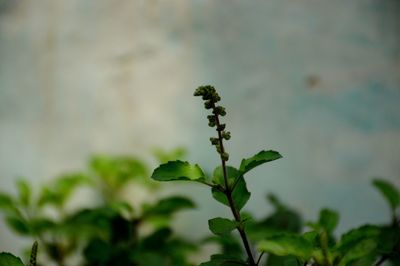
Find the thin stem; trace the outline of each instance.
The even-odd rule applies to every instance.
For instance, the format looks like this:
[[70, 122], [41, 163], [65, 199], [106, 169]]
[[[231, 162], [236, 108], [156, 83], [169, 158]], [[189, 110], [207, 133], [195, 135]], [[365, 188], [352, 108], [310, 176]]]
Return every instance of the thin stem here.
[[262, 257], [265, 253], [263, 251], [259, 256], [258, 261], [257, 259], [256, 265], [259, 265], [260, 262]]
[[[228, 200], [230, 208], [234, 217], [236, 222], [240, 224], [241, 220], [240, 212], [236, 207], [234, 203], [232, 195], [233, 189], [229, 187], [228, 178], [226, 167], [226, 163], [222, 155], [225, 152], [223, 144], [223, 139], [221, 131], [217, 130], [220, 149], [220, 155], [223, 173], [225, 188], [224, 192]], [[251, 266], [255, 266], [257, 265], [254, 260], [247, 236], [243, 228], [240, 225], [237, 229], [242, 240], [245, 249], [248, 256], [249, 263]], [[217, 129], [220, 127], [220, 123], [218, 115], [215, 115]]]

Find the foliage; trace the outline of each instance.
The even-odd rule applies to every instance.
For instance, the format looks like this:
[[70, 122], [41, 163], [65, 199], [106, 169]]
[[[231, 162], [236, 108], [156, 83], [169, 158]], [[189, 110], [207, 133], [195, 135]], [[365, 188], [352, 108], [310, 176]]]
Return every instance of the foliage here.
[[[269, 200], [275, 208], [275, 212], [261, 221], [256, 221], [242, 211], [251, 195], [246, 186], [245, 174], [254, 168], [268, 162], [274, 161], [283, 157], [276, 151], [270, 150], [263, 150], [253, 156], [242, 160], [238, 168], [227, 165], [229, 155], [224, 147], [224, 142], [232, 137], [221, 120], [226, 114], [225, 108], [217, 104], [221, 99], [213, 86], [202, 86], [195, 90], [194, 96], [201, 96], [205, 102], [204, 107], [212, 112], [207, 117], [209, 126], [216, 129], [217, 137], [211, 137], [210, 140], [220, 157], [220, 165], [215, 168], [212, 176], [206, 176], [199, 165], [180, 161], [175, 161], [160, 165], [152, 174], [152, 178], [159, 181], [172, 181], [179, 180], [199, 182], [211, 187], [212, 196], [217, 201], [229, 207], [232, 213], [233, 219], [218, 217], [208, 220], [210, 231], [217, 236], [209, 239], [221, 244], [221, 253], [212, 255], [209, 261], [200, 265], [245, 265], [254, 266], [262, 263], [262, 256], [267, 253], [266, 265], [321, 265], [325, 266], [366, 265], [379, 265], [385, 261], [391, 261], [393, 265], [398, 265], [400, 261], [400, 233], [399, 222], [396, 216], [396, 210], [400, 204], [400, 192], [388, 182], [383, 180], [376, 180], [372, 183], [383, 195], [387, 199], [392, 212], [392, 224], [380, 226], [367, 225], [351, 230], [343, 235], [338, 241], [333, 234], [339, 222], [339, 215], [336, 211], [328, 209], [322, 209], [318, 220], [306, 224], [311, 230], [304, 232], [302, 219], [299, 214], [283, 204], [273, 195], [269, 195]], [[237, 239], [231, 235], [233, 230], [237, 230], [242, 246], [238, 245]], [[258, 255], [254, 253], [253, 246], [257, 246]], [[233, 246], [235, 253], [228, 248]]]
[[[127, 185], [133, 184], [151, 192], [158, 189], [157, 183], [148, 178], [149, 171], [146, 163], [140, 159], [129, 156], [111, 156], [97, 155], [90, 160], [87, 170], [81, 172], [65, 174], [47, 183], [36, 193], [29, 183], [24, 180], [17, 180], [17, 196], [4, 192], [0, 193], [0, 208], [3, 212], [8, 226], [20, 235], [31, 237], [38, 240], [42, 248], [42, 260], [47, 258], [59, 265], [68, 265], [69, 257], [80, 253], [83, 259], [81, 264], [89, 266], [110, 265], [189, 265], [188, 255], [196, 250], [196, 245], [176, 235], [171, 228], [171, 219], [175, 213], [182, 210], [194, 208], [195, 204], [191, 200], [184, 197], [175, 195], [135, 205], [120, 194]], [[90, 207], [79, 206], [73, 210], [69, 210], [68, 206], [78, 189], [91, 190], [97, 199], [95, 205]], [[176, 159], [178, 155], [182, 155], [182, 149], [178, 149], [171, 152], [157, 150], [156, 158], [162, 163], [166, 160]], [[8, 265], [5, 263], [17, 263], [17, 258], [6, 253], [0, 257], [7, 262], [0, 261], [0, 265]]]
[[[244, 209], [251, 196], [246, 183], [246, 174], [254, 168], [282, 158], [279, 152], [272, 150], [262, 150], [252, 156], [243, 159], [238, 167], [228, 165], [229, 155], [223, 144], [232, 137], [221, 120], [226, 114], [225, 108], [217, 103], [222, 100], [213, 86], [201, 86], [193, 94], [202, 97], [206, 109], [212, 112], [207, 117], [209, 126], [216, 129], [216, 136], [210, 138], [211, 145], [216, 148], [220, 161], [211, 174], [207, 174], [199, 165], [180, 160], [184, 150], [178, 149], [170, 153], [156, 149], [155, 155], [160, 164], [151, 174], [146, 162], [130, 156], [94, 156], [90, 161], [86, 170], [63, 175], [43, 186], [38, 194], [24, 179], [16, 181], [17, 194], [0, 193], [0, 209], [4, 213], [5, 221], [14, 232], [39, 240], [43, 256], [62, 266], [67, 265], [69, 256], [81, 254], [83, 266], [130, 265], [184, 266], [193, 265], [189, 256], [199, 250], [202, 244], [216, 243], [220, 249], [200, 266], [262, 265], [269, 266], [378, 266], [383, 264], [400, 265], [400, 221], [397, 214], [400, 204], [400, 190], [385, 179], [373, 179], [373, 185], [387, 202], [391, 212], [391, 221], [383, 225], [366, 224], [350, 230], [337, 238], [335, 232], [340, 220], [340, 213], [328, 208], [321, 209], [318, 219], [306, 222], [298, 212], [284, 203], [273, 193], [266, 197], [274, 211], [260, 219], [256, 219]], [[154, 181], [181, 181], [199, 183], [209, 188], [214, 199], [230, 209], [232, 217], [214, 217], [207, 221], [212, 236], [207, 236], [199, 243], [191, 242], [180, 237], [172, 230], [172, 217], [178, 211], [194, 208], [195, 204], [188, 198], [175, 195], [135, 204], [122, 196], [124, 190], [133, 184], [154, 194], [160, 187]], [[97, 201], [94, 206], [77, 208], [71, 211], [68, 206], [76, 191], [83, 188], [91, 190]], [[9, 253], [0, 253], [0, 265], [23, 266], [22, 260]], [[37, 242], [31, 250], [30, 266], [36, 265]]]

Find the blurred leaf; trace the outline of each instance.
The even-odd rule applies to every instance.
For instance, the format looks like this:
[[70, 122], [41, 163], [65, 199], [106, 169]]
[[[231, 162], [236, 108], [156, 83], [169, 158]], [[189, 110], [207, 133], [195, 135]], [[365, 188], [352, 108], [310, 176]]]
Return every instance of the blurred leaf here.
[[303, 263], [299, 264], [299, 260], [296, 257], [292, 256], [278, 256], [271, 254], [269, 254], [267, 259], [266, 266], [295, 266], [304, 265], [302, 264]]
[[39, 218], [31, 219], [29, 222], [32, 232], [34, 232], [36, 234], [42, 234], [45, 232], [51, 231], [56, 227], [56, 223], [48, 218], [41, 217]]
[[244, 265], [248, 265], [247, 263], [241, 260], [236, 257], [231, 255], [219, 254], [214, 254], [216, 255], [211, 255], [210, 260], [211, 261], [205, 262], [200, 264], [200, 266], [233, 266]]
[[29, 205], [31, 200], [31, 188], [29, 184], [26, 180], [20, 179], [16, 181], [16, 183], [18, 191], [19, 199], [20, 204], [25, 207]]
[[320, 226], [326, 230], [328, 234], [331, 234], [333, 232], [337, 225], [339, 221], [339, 214], [335, 211], [328, 209], [323, 209], [320, 211], [319, 222]]
[[16, 232], [22, 235], [28, 235], [31, 233], [31, 229], [28, 223], [23, 219], [18, 217], [10, 216], [8, 217], [6, 217], [6, 222], [8, 226]]
[[9, 195], [4, 193], [0, 193], [0, 210], [2, 210], [6, 213], [15, 216], [20, 216], [20, 212], [16, 206], [16, 204], [13, 198]]
[[133, 228], [134, 226], [131, 221], [130, 221], [119, 215], [115, 216], [111, 219], [111, 243], [115, 243], [116, 244], [124, 242], [128, 242], [135, 236], [134, 232], [135, 228]]
[[220, 247], [222, 251], [222, 253], [227, 255], [232, 254], [243, 254], [242, 246], [238, 239], [231, 234], [227, 235], [223, 237], [212, 236], [205, 239], [204, 242], [216, 242]]
[[113, 218], [119, 215], [117, 211], [111, 208], [105, 207], [98, 207], [100, 208], [87, 209], [83, 209], [77, 212], [66, 218], [62, 225], [62, 229], [68, 233], [73, 234], [80, 237], [83, 236], [98, 235], [109, 236], [111, 233], [111, 223]]
[[195, 204], [189, 199], [184, 197], [176, 196], [171, 196], [173, 197], [166, 198], [161, 200], [154, 205], [145, 209], [144, 214], [146, 216], [155, 216], [159, 215], [164, 216], [168, 216], [172, 214], [177, 211], [184, 209], [191, 208], [195, 207]]
[[249, 236], [252, 240], [257, 241], [270, 237], [274, 235], [286, 232], [300, 233], [303, 223], [302, 219], [299, 213], [292, 209], [286, 206], [274, 195], [270, 194], [268, 197], [269, 201], [274, 205], [275, 211], [270, 215], [259, 221], [249, 223], [246, 227]]
[[166, 163], [169, 161], [173, 161], [181, 159], [186, 155], [186, 151], [183, 147], [179, 147], [170, 151], [166, 151], [161, 149], [154, 149], [153, 153], [160, 164]]
[[20, 258], [17, 257], [9, 253], [2, 252], [1, 254], [0, 252], [0, 265], [3, 266], [24, 266], [24, 265]]
[[155, 169], [151, 177], [155, 180], [160, 181], [186, 180], [191, 181], [195, 181], [205, 183], [205, 175], [201, 169], [197, 164], [191, 166], [188, 162], [178, 161], [171, 161], [161, 165]]
[[111, 256], [111, 252], [112, 248], [108, 243], [103, 240], [96, 238], [91, 240], [85, 248], [83, 252], [85, 258], [89, 263], [90, 261], [90, 265], [107, 265], [108, 260]]
[[342, 235], [341, 239], [337, 245], [337, 250], [341, 253], [343, 254], [349, 250], [360, 242], [365, 239], [376, 239], [380, 236], [381, 232], [381, 229], [377, 226], [370, 225], [366, 225], [355, 229], [353, 229], [346, 233]]
[[171, 229], [167, 228], [161, 228], [145, 238], [143, 240], [141, 244], [142, 248], [149, 250], [156, 250], [165, 246], [166, 241], [171, 237], [172, 233]]
[[363, 239], [348, 249], [343, 257], [340, 261], [339, 266], [344, 266], [348, 265], [349, 262], [364, 258], [371, 255], [375, 250], [377, 246], [377, 244], [374, 240], [370, 239]]
[[[247, 189], [246, 183], [243, 177], [241, 176], [234, 189], [232, 192], [232, 198], [236, 208], [240, 210], [244, 207], [250, 197], [251, 194]], [[227, 206], [230, 206], [229, 201], [227, 197], [222, 191], [215, 187], [213, 187], [212, 190], [212, 196], [218, 201]]]
[[400, 202], [400, 193], [395, 186], [394, 186], [390, 183], [384, 180], [378, 179], [373, 180], [373, 184], [382, 194], [386, 199], [390, 205], [391, 209], [394, 210], [399, 206]]
[[60, 177], [56, 179], [51, 181], [50, 184], [44, 187], [39, 197], [38, 203], [40, 207], [47, 204], [54, 205], [57, 207], [62, 207], [68, 199], [74, 190], [79, 186], [83, 184], [87, 184], [90, 182], [88, 177], [86, 175], [79, 173], [75, 173], [71, 174], [67, 174]]
[[117, 190], [129, 181], [134, 179], [138, 179], [144, 181], [148, 176], [148, 170], [145, 164], [140, 160], [132, 157], [126, 156], [120, 156], [112, 157], [104, 156], [97, 155], [92, 158], [90, 162], [90, 167], [107, 186], [112, 190]]
[[304, 260], [307, 260], [311, 258], [313, 251], [313, 246], [305, 239], [301, 236], [293, 234], [280, 234], [282, 235], [277, 235], [265, 240], [262, 240], [258, 245], [259, 250], [279, 256], [285, 256], [292, 255], [300, 258]]
[[208, 222], [210, 231], [217, 235], [223, 236], [227, 235], [233, 230], [236, 228], [236, 224], [235, 222], [225, 218], [223, 218], [217, 217], [219, 218], [214, 218], [209, 220]]
[[282, 158], [282, 156], [277, 152], [272, 150], [266, 151], [263, 150], [258, 153], [252, 157], [251, 157], [247, 159], [243, 159], [240, 166], [240, 171], [243, 175], [244, 174], [254, 168], [264, 163], [276, 160]]

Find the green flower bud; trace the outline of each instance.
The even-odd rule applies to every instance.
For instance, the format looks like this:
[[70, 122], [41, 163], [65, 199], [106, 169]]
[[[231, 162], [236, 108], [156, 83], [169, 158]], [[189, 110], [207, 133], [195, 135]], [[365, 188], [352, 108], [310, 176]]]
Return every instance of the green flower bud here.
[[212, 137], [211, 136], [210, 141], [212, 144], [213, 145], [217, 145], [219, 143], [219, 139], [218, 138], [214, 138]]
[[229, 140], [231, 137], [230, 132], [228, 131], [224, 131], [222, 132], [222, 136], [225, 140]]
[[208, 100], [204, 103], [205, 109], [211, 109], [213, 107], [213, 103], [209, 100]]
[[226, 125], [227, 124], [221, 124], [217, 127], [217, 131], [223, 131], [225, 129]]
[[229, 154], [225, 152], [221, 154], [221, 156], [222, 160], [227, 161], [229, 160]]
[[220, 154], [221, 154], [222, 150], [221, 151], [221, 147], [218, 143], [216, 146], [215, 144], [217, 152]]

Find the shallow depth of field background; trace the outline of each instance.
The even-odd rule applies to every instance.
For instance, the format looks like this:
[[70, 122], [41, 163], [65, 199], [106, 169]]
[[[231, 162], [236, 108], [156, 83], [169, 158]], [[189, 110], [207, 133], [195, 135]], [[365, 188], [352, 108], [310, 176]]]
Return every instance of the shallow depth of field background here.
[[[262, 149], [274, 149], [280, 151], [284, 159], [262, 166], [248, 175], [248, 186], [253, 195], [246, 208], [257, 216], [263, 216], [271, 209], [264, 199], [267, 192], [274, 192], [285, 202], [301, 211], [307, 220], [315, 218], [321, 206], [340, 210], [341, 220], [338, 233], [365, 222], [383, 222], [389, 219], [389, 210], [385, 202], [370, 184], [373, 177], [385, 177], [400, 186], [400, 0], [259, 0], [255, 1], [223, 0], [91, 0], [87, 1], [73, 0], [0, 0], [0, 190], [13, 191], [15, 179], [23, 175], [38, 186], [60, 173], [83, 168], [92, 153], [131, 154], [150, 158], [153, 147], [169, 149], [179, 146], [187, 147], [189, 161], [198, 163], [210, 172], [219, 160], [208, 140], [214, 133], [207, 125], [206, 114], [201, 100], [191, 95], [198, 85], [213, 84], [219, 90], [228, 113], [225, 121], [233, 137], [227, 144], [233, 166]], [[176, 227], [179, 232], [196, 239], [208, 232], [207, 220], [221, 214], [229, 215], [228, 209], [213, 200], [208, 188], [198, 185], [176, 184], [167, 188], [176, 193], [193, 196], [199, 209], [185, 212], [177, 216]], [[0, 249], [19, 253], [24, 242], [9, 231], [1, 220], [0, 225]]]

